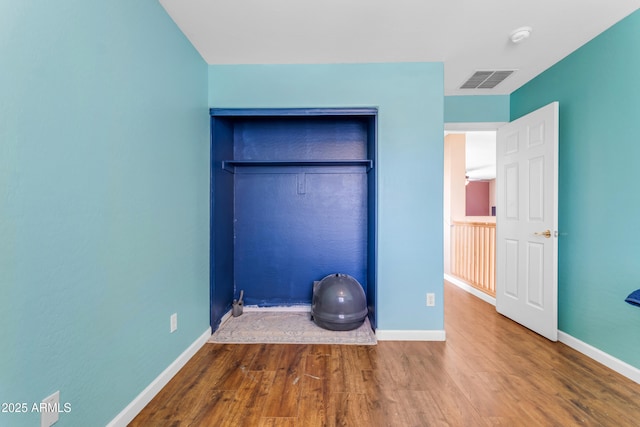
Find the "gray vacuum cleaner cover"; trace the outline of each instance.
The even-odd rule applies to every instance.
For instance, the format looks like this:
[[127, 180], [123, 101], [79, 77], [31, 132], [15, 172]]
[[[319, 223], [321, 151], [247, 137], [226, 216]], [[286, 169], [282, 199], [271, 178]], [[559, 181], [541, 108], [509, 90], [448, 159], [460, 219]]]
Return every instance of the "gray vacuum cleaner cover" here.
[[311, 312], [311, 317], [318, 326], [330, 330], [343, 331], [355, 329], [362, 325], [368, 313], [365, 293], [359, 282], [354, 278], [346, 274], [338, 274], [328, 275], [319, 282], [314, 282]]

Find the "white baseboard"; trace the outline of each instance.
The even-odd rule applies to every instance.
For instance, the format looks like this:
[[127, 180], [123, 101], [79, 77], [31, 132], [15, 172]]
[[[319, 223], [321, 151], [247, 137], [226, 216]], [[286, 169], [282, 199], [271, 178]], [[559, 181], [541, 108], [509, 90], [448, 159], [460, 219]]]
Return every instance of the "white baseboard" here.
[[[375, 333], [377, 340], [398, 341], [445, 341], [445, 330], [383, 330], [377, 329]], [[271, 311], [278, 312], [311, 312], [311, 305], [297, 305], [295, 306], [258, 307], [256, 306], [246, 306], [242, 309], [246, 312], [267, 312]]]
[[482, 292], [471, 286], [464, 281], [454, 276], [449, 275], [444, 273], [444, 279], [449, 282], [481, 299], [486, 302], [495, 306], [496, 302], [495, 298]]
[[600, 363], [618, 373], [630, 379], [635, 382], [640, 384], [640, 369], [630, 365], [572, 336], [562, 331], [558, 331], [558, 340], [568, 346]]
[[106, 426], [109, 427], [126, 427], [156, 395], [194, 355], [198, 350], [204, 346], [211, 336], [211, 329], [209, 328], [198, 338], [173, 362], [155, 379]]
[[377, 340], [382, 341], [446, 341], [446, 335], [444, 330], [385, 330], [377, 329], [375, 333]]
[[271, 306], [267, 307], [251, 306], [244, 306], [243, 309], [244, 312], [311, 312], [311, 304], [298, 304], [300, 305], [288, 306]]

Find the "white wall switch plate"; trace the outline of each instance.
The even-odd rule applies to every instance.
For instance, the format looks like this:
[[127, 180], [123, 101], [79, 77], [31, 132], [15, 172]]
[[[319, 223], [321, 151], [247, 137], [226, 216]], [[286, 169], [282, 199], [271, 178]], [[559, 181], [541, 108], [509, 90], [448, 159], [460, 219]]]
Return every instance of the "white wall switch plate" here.
[[435, 306], [435, 294], [433, 293], [427, 293], [426, 296], [426, 306]]
[[170, 332], [172, 333], [176, 331], [178, 326], [177, 313], [175, 313], [171, 315], [170, 320]]
[[41, 427], [49, 427], [54, 424], [59, 420], [60, 396], [60, 392], [56, 390], [56, 392], [42, 400], [40, 408], [41, 416]]

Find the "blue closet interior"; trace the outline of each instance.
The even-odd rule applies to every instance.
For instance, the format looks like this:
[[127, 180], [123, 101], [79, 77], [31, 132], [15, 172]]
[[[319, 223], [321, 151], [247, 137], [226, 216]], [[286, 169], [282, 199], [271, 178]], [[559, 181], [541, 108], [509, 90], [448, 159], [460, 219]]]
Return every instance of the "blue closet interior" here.
[[362, 284], [366, 294], [371, 325], [375, 328], [376, 264], [376, 108], [357, 108], [353, 109], [211, 109], [211, 325], [214, 330], [218, 327], [221, 317], [230, 309], [232, 301], [244, 289], [244, 304], [263, 306], [291, 306], [311, 303], [313, 282], [333, 273], [345, 273], [354, 277]]

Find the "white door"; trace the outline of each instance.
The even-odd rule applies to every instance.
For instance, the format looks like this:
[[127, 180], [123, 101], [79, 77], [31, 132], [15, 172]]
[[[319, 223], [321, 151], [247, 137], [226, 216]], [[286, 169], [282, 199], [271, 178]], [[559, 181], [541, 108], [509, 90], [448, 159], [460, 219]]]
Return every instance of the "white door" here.
[[557, 261], [558, 137], [558, 103], [555, 102], [499, 128], [497, 135], [497, 173], [496, 182], [497, 228], [496, 263], [496, 307], [497, 311], [550, 340], [557, 341]]

